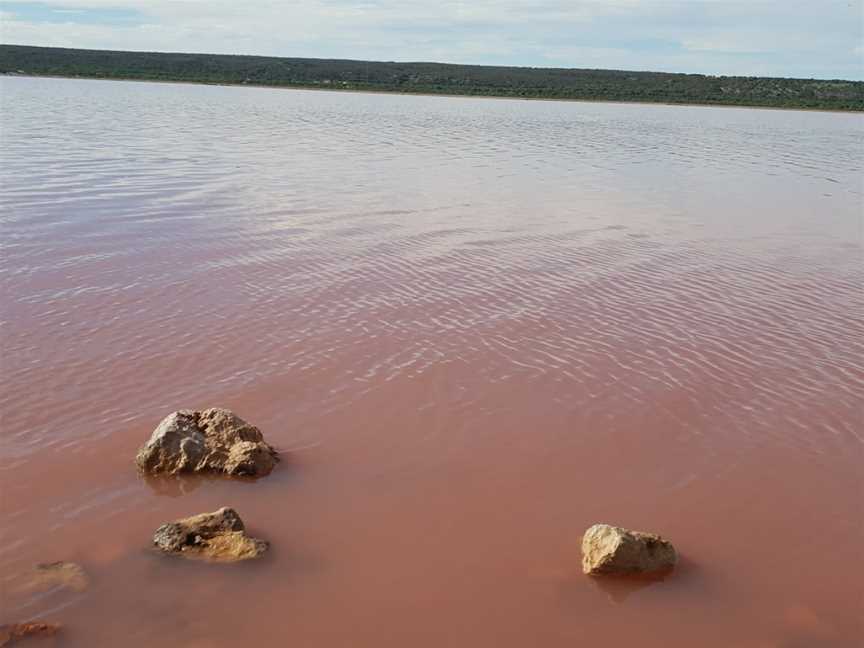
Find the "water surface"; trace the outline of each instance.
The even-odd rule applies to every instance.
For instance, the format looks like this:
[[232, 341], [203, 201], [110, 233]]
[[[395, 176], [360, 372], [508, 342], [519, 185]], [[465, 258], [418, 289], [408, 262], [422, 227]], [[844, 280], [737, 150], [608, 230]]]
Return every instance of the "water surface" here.
[[[850, 647], [863, 636], [864, 309], [861, 220], [864, 119], [860, 115], [720, 108], [513, 101], [8, 77], [0, 82], [0, 295], [2, 302], [0, 595], [3, 621], [42, 618], [65, 624], [61, 646], [171, 646], [568, 647], [587, 644], [738, 648]], [[140, 479], [131, 458], [161, 418], [174, 409], [228, 406], [261, 428], [288, 459], [268, 478], [256, 481]], [[580, 534], [595, 521], [660, 532], [677, 543], [683, 560], [674, 576], [657, 583], [597, 582], [580, 575]], [[252, 533], [274, 543], [262, 561], [225, 567], [167, 559], [150, 550], [151, 532], [164, 521], [226, 505], [236, 507]], [[21, 591], [34, 562], [80, 561], [94, 583], [82, 594]]]

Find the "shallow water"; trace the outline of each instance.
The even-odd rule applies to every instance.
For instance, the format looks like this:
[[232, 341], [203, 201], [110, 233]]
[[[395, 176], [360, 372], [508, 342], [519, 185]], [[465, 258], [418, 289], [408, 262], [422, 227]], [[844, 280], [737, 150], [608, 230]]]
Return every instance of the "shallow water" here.
[[[370, 646], [563, 647], [583, 644], [771, 648], [851, 646], [863, 637], [864, 309], [861, 218], [864, 118], [857, 114], [418, 97], [76, 80], [0, 79], [0, 210], [2, 311], [0, 621], [42, 618], [65, 624], [57, 646]], [[266, 480], [237, 482], [214, 479], [142, 480], [131, 463], [136, 449], [164, 415], [177, 408], [228, 406], [258, 426], [288, 459]], [[254, 563], [219, 566], [168, 559], [150, 551], [151, 533], [161, 522], [226, 505], [237, 508], [253, 534], [273, 542], [271, 554]], [[674, 540], [683, 557], [676, 574], [660, 582], [595, 581], [580, 575], [580, 533], [596, 521], [655, 531]], [[33, 563], [74, 559], [89, 571], [93, 585], [84, 593], [23, 591]]]

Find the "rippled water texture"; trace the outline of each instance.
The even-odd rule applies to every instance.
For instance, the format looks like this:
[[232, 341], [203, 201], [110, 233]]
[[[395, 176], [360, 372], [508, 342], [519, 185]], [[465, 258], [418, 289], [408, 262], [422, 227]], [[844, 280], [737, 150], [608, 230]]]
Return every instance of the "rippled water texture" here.
[[[41, 618], [64, 623], [61, 646], [519, 647], [623, 646], [632, 640], [642, 647], [847, 648], [862, 638], [864, 308], [861, 233], [864, 119], [859, 115], [736, 109], [434, 98], [157, 84], [16, 78], [3, 80], [0, 164], [2, 223], [2, 535], [0, 539], [3, 621]], [[255, 482], [141, 480], [131, 464], [135, 450], [170, 410], [216, 405], [234, 408], [291, 458], [269, 477]], [[254, 564], [218, 566], [162, 558], [150, 550], [151, 532], [163, 521], [225, 505], [236, 506], [253, 534], [273, 541], [273, 552]], [[677, 573], [661, 582], [594, 581], [581, 575], [579, 546], [582, 530], [596, 521], [661, 532], [676, 543], [684, 557]], [[86, 593], [22, 591], [34, 562], [79, 561], [93, 579]]]

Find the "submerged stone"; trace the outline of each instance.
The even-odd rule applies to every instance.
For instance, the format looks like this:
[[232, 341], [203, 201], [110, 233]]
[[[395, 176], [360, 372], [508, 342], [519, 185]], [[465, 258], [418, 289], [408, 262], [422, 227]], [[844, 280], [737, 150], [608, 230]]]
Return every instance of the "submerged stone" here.
[[60, 628], [59, 624], [40, 622], [32, 622], [16, 623], [0, 625], [0, 647], [12, 645], [16, 640], [29, 637], [42, 637], [53, 636], [58, 632]]
[[164, 552], [182, 555], [186, 557], [207, 559], [222, 562], [233, 562], [258, 557], [270, 548], [268, 542], [247, 536], [243, 522], [234, 509], [222, 508], [214, 512], [196, 515], [163, 525], [156, 530], [153, 540], [155, 545]]
[[149, 474], [176, 474], [186, 472], [220, 472], [234, 476], [261, 476], [269, 474], [279, 459], [277, 452], [263, 440], [263, 435], [257, 427], [251, 425], [229, 410], [220, 408], [212, 408], [201, 411], [183, 410], [174, 412], [161, 421], [145, 445], [140, 448], [136, 457], [136, 464], [142, 472]]
[[672, 569], [677, 561], [677, 552], [670, 542], [655, 534], [629, 530], [605, 524], [595, 524], [585, 532], [582, 542], [582, 562], [583, 572], [590, 575], [607, 574], [646, 574], [662, 572]]
[[57, 561], [59, 562], [43, 563], [36, 565], [35, 572], [30, 584], [30, 589], [41, 591], [49, 590], [55, 587], [61, 587], [77, 592], [84, 591], [89, 585], [89, 579], [83, 568], [75, 562]]

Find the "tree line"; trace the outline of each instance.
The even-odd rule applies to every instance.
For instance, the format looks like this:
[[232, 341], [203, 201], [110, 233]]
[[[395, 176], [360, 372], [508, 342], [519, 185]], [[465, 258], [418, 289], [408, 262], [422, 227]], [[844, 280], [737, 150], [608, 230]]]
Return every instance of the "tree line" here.
[[229, 55], [110, 51], [0, 45], [0, 73], [114, 79], [127, 79], [339, 89], [504, 97], [729, 105], [864, 111], [864, 81], [755, 77], [743, 77], [613, 70], [513, 67], [423, 63], [409, 63]]

